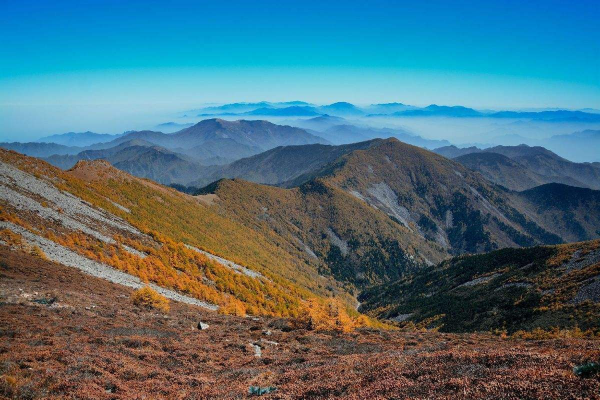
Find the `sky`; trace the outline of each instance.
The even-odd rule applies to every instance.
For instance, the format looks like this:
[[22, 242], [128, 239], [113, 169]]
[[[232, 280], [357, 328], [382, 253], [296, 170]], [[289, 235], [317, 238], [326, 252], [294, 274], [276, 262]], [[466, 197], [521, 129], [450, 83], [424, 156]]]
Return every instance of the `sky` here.
[[168, 118], [171, 113], [206, 103], [303, 100], [321, 104], [342, 100], [362, 104], [396, 101], [414, 105], [457, 104], [483, 109], [559, 108], [600, 108], [600, 1], [524, 1], [502, 0], [474, 1], [339, 1], [224, 1], [0, 0], [0, 138], [83, 129], [114, 129], [158, 115]]

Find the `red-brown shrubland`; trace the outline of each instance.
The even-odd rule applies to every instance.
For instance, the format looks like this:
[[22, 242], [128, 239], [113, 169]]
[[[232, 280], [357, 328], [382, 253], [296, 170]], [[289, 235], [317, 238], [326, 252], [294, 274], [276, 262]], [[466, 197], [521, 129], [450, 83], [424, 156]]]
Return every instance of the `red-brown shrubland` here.
[[[152, 309], [140, 309], [132, 304], [130, 297], [133, 290], [85, 275], [79, 271], [36, 258], [29, 254], [0, 247], [0, 395], [6, 398], [156, 399], [245, 398], [250, 386], [274, 386], [278, 390], [263, 397], [289, 399], [338, 397], [350, 399], [429, 398], [454, 399], [546, 398], [600, 399], [600, 377], [581, 379], [572, 374], [573, 366], [600, 358], [599, 341], [575, 337], [544, 340], [505, 339], [489, 334], [444, 334], [433, 332], [407, 332], [360, 329], [347, 333], [333, 331], [319, 332], [297, 329], [270, 317], [246, 318], [223, 315], [172, 301], [169, 315]], [[260, 345], [263, 355], [257, 358], [250, 344]], [[40, 304], [31, 300], [57, 298], [53, 304]], [[206, 331], [196, 329], [199, 321], [211, 325]]]

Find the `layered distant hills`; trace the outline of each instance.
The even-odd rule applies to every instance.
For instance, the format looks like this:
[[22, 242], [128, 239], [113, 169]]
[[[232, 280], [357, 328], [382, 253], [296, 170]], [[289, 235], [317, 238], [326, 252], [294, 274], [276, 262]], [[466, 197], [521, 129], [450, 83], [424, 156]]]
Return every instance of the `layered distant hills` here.
[[[278, 146], [317, 143], [328, 144], [326, 140], [298, 128], [273, 124], [266, 121], [228, 121], [217, 119], [203, 120], [194, 125], [171, 134], [153, 131], [133, 131], [111, 137], [111, 141], [104, 141], [105, 136], [101, 134], [102, 140], [87, 146], [74, 147], [53, 143], [1, 143], [2, 147], [18, 151], [24, 154], [39, 157], [48, 157], [49, 161], [62, 168], [71, 168], [78, 160], [105, 159], [139, 165], [138, 173], [157, 169], [157, 165], [147, 165], [150, 160], [159, 164], [167, 162], [166, 158], [172, 160], [177, 159], [183, 170], [191, 170], [202, 165], [224, 164], [241, 158], [250, 156]], [[79, 143], [87, 143], [96, 134], [81, 133], [81, 140], [77, 141], [73, 135], [59, 136], [58, 142]], [[192, 181], [193, 176], [188, 180], [183, 172], [178, 177], [176, 173], [171, 181], [165, 177], [159, 179], [163, 183]], [[143, 154], [147, 157], [151, 151], [153, 156], [144, 160], [136, 158]], [[122, 154], [125, 149], [132, 146], [136, 147]], [[154, 174], [145, 177], [158, 177]]]
[[471, 169], [478, 171], [489, 180], [514, 190], [526, 190], [545, 183], [562, 183], [574, 186], [600, 189], [600, 166], [596, 163], [575, 163], [567, 160], [544, 148], [538, 146], [532, 147], [525, 145], [517, 146], [497, 146], [485, 149], [474, 147], [460, 149], [454, 146], [448, 146], [435, 149], [436, 153], [452, 158]]

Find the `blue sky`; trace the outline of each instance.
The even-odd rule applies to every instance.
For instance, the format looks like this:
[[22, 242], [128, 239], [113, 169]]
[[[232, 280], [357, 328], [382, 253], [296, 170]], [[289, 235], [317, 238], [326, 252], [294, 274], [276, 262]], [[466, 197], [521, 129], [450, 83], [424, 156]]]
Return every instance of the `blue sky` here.
[[600, 8], [598, 1], [352, 1], [168, 1], [9, 1], [0, 1], [0, 72], [0, 118], [12, 123], [16, 116], [34, 107], [97, 106], [141, 110], [145, 107], [169, 109], [210, 102], [301, 99], [321, 103], [343, 100], [361, 103], [398, 101], [413, 104], [459, 104], [482, 108], [516, 108], [531, 107], [600, 108]]

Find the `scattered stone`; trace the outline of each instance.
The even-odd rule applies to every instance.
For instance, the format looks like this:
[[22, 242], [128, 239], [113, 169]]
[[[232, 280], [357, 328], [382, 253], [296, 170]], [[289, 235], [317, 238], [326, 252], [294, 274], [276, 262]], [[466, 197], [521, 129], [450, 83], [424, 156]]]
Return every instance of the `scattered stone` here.
[[272, 386], [267, 387], [251, 386], [250, 385], [248, 392], [249, 395], [254, 396], [260, 396], [266, 394], [268, 394], [277, 390], [277, 388]]
[[209, 325], [205, 323], [201, 322], [198, 322], [197, 329], [200, 330], [205, 330], [209, 328]]
[[51, 297], [53, 298], [47, 298], [33, 299], [32, 301], [39, 304], [46, 305], [51, 305], [56, 302], [57, 298], [55, 297]]
[[581, 378], [586, 378], [596, 374], [600, 373], [600, 363], [595, 362], [591, 362], [589, 363], [577, 366], [576, 365], [573, 369], [574, 374]]
[[256, 344], [252, 343], [250, 343], [250, 346], [254, 349], [254, 353], [255, 357], [260, 358], [262, 355], [262, 350], [260, 346]]
[[269, 345], [278, 346], [279, 344], [278, 342], [266, 340], [263, 338], [262, 340], [261, 338], [261, 343], [264, 343]]

